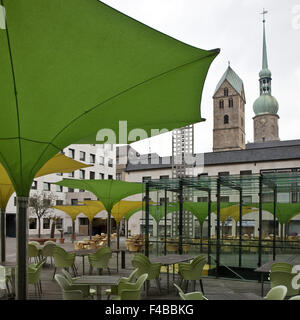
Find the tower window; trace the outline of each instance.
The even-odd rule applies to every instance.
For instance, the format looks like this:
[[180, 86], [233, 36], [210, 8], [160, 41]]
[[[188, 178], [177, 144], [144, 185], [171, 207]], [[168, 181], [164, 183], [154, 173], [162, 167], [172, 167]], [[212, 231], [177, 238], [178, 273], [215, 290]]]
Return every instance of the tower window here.
[[220, 100], [219, 103], [219, 108], [222, 109], [224, 108], [224, 100]]
[[230, 116], [226, 115], [224, 117], [224, 124], [228, 124], [229, 122], [229, 117]]
[[228, 87], [224, 88], [224, 96], [226, 96], [227, 98], [228, 94], [228, 88], [226, 88]]
[[231, 107], [232, 109], [233, 105], [233, 99], [231, 99], [233, 98], [229, 99], [229, 107]]

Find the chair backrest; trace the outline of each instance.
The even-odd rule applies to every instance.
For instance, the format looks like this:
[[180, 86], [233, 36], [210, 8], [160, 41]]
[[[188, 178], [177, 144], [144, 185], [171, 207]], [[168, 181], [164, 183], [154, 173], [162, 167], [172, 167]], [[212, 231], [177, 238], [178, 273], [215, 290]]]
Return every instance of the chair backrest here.
[[180, 292], [179, 293], [179, 294], [182, 300], [208, 300], [208, 299], [204, 297], [202, 292], [193, 292], [185, 294]]
[[144, 274], [143, 274], [137, 279], [136, 284], [136, 289], [139, 290], [141, 289], [148, 276], [148, 274], [146, 273]]
[[291, 296], [298, 295], [299, 293], [299, 289], [294, 289], [292, 285], [292, 282], [293, 278], [298, 274], [287, 272], [274, 271], [270, 273], [270, 278], [271, 288], [273, 288], [277, 286], [284, 286], [287, 288], [287, 292], [286, 294], [287, 296]]
[[53, 256], [53, 248], [57, 246], [56, 245], [54, 242], [50, 242], [50, 240], [47, 244], [46, 243], [42, 249], [42, 255], [45, 257]]
[[290, 272], [288, 273], [292, 272], [293, 266], [292, 264], [281, 262], [277, 262], [279, 263], [275, 263], [271, 265], [271, 269], [270, 271], [272, 272], [277, 271], [286, 272]]
[[29, 241], [29, 244], [33, 244], [34, 245], [38, 248], [40, 248], [40, 243], [37, 241]]
[[37, 246], [35, 244], [29, 243], [27, 247], [27, 254], [29, 258], [32, 257], [37, 257], [39, 252], [39, 250]]
[[198, 256], [191, 261], [191, 264], [196, 264], [200, 261], [204, 261], [206, 264], [207, 259], [205, 255], [200, 255]]
[[137, 268], [133, 270], [128, 277], [128, 281], [131, 282], [136, 274], [138, 270]]
[[55, 279], [63, 291], [66, 291], [71, 289], [71, 286], [67, 279], [63, 276], [59, 274], [56, 274], [55, 277]]
[[177, 289], [179, 293], [180, 295], [180, 293], [183, 294], [184, 294], [183, 290], [175, 283], [172, 284], [177, 288]]
[[73, 282], [73, 280], [71, 275], [67, 270], [63, 269], [62, 269], [62, 271], [65, 277], [69, 283], [71, 286]]
[[56, 242], [49, 240], [45, 242], [44, 245], [51, 244], [56, 245]]
[[294, 296], [289, 299], [290, 300], [300, 300], [300, 295], [296, 295], [298, 296]]
[[271, 289], [270, 290], [264, 298], [264, 299], [269, 300], [284, 300], [285, 296], [286, 298], [287, 291], [287, 287], [282, 285], [280, 285], [275, 287], [274, 287]]

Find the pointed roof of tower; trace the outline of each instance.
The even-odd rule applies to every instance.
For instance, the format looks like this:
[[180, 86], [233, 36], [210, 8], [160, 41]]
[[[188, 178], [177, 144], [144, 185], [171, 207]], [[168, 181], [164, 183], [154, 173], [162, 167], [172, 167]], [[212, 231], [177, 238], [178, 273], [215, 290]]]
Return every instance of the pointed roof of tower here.
[[214, 95], [215, 95], [217, 91], [218, 91], [226, 79], [234, 89], [241, 95], [242, 95], [243, 89], [243, 82], [240, 77], [236, 74], [230, 66], [228, 66], [228, 67], [218, 84], [215, 90]]

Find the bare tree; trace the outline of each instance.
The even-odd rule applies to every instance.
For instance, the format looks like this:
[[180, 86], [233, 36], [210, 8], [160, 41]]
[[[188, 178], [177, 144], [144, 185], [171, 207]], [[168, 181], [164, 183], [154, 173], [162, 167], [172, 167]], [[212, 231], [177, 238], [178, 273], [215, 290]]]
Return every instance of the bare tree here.
[[60, 217], [54, 214], [53, 215], [49, 215], [49, 219], [52, 221], [50, 233], [50, 238], [54, 238], [55, 237], [55, 233], [56, 225], [59, 218], [60, 220]]
[[37, 193], [32, 195], [29, 200], [29, 205], [31, 213], [36, 215], [38, 220], [38, 236], [40, 239], [41, 235], [41, 218], [46, 217], [53, 211], [52, 207], [55, 203], [56, 198], [54, 194], [52, 193], [47, 193], [43, 192], [41, 193]]

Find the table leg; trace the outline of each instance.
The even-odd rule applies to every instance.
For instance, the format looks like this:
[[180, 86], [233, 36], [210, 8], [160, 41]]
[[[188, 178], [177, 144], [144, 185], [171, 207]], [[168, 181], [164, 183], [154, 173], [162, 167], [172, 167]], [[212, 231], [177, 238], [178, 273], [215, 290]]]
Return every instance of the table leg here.
[[167, 265], [167, 291], [169, 294], [169, 265]]
[[261, 295], [263, 298], [264, 294], [264, 274], [265, 273], [261, 272]]
[[173, 264], [173, 283], [175, 279], [175, 264]]
[[82, 256], [83, 262], [83, 276], [85, 273], [85, 263], [84, 265], [85, 259], [84, 260], [85, 256], [84, 255]]
[[119, 257], [118, 259], [119, 252], [117, 252], [117, 271], [118, 273], [118, 269]]

